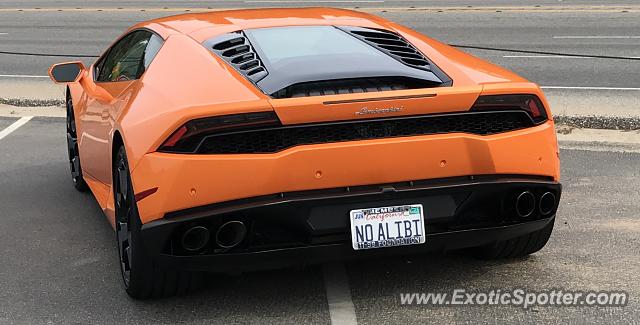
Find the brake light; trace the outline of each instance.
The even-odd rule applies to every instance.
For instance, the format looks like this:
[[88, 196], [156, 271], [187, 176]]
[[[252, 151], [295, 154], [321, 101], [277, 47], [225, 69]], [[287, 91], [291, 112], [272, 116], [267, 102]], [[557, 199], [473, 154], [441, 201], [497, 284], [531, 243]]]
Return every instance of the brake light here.
[[269, 126], [276, 126], [281, 124], [277, 116], [274, 112], [256, 112], [240, 114], [226, 115], [197, 119], [191, 120], [179, 128], [160, 146], [159, 150], [169, 152], [194, 152], [202, 139], [209, 135], [237, 131], [247, 129]]
[[184, 135], [187, 131], [187, 127], [183, 125], [182, 127], [181, 127], [175, 132], [164, 142], [163, 147], [173, 147]]
[[547, 115], [543, 105], [539, 98], [535, 95], [527, 94], [519, 94], [515, 95], [485, 95], [478, 97], [478, 98], [471, 109], [473, 111], [487, 111], [510, 110], [519, 110], [526, 111], [535, 123], [541, 123], [547, 120]]

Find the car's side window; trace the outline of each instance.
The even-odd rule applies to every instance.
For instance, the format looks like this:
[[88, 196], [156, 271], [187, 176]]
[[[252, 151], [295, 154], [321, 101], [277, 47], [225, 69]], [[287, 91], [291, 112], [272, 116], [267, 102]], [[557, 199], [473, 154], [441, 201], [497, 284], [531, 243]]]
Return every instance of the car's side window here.
[[154, 34], [153, 33], [150, 39], [149, 38], [148, 44], [145, 51], [144, 58], [144, 69], [146, 70], [153, 60], [160, 49], [164, 42], [164, 40], [158, 36]]
[[102, 70], [102, 68], [104, 64], [106, 56], [108, 53], [108, 51], [106, 55], [105, 53], [105, 56], [100, 57], [98, 61], [94, 63], [94, 68], [93, 73], [94, 81], [98, 81], [99, 75]]
[[101, 82], [106, 82], [111, 81], [111, 75], [114, 68], [117, 62], [123, 55], [126, 51], [127, 45], [130, 41], [133, 34], [129, 34], [121, 39], [117, 43], [113, 45], [107, 54], [103, 59], [99, 67], [99, 72], [97, 76], [96, 81]]
[[153, 59], [159, 50], [163, 42], [161, 38], [151, 32], [144, 30], [140, 30], [131, 33], [123, 38], [112, 47], [104, 59], [95, 66], [98, 68], [96, 82], [113, 82], [133, 80], [139, 79]]

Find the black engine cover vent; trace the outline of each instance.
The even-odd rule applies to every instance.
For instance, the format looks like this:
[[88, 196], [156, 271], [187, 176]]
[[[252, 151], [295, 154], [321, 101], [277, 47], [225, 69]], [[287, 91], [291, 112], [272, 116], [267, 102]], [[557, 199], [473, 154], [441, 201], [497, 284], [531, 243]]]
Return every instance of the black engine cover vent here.
[[339, 28], [347, 32], [361, 40], [375, 47], [381, 51], [401, 62], [411, 67], [431, 71], [431, 65], [429, 61], [425, 56], [406, 40], [401, 36], [390, 31], [367, 28], [348, 26], [340, 26]]
[[287, 98], [331, 95], [373, 92], [438, 87], [438, 83], [431, 82], [424, 80], [405, 77], [374, 77], [372, 78], [360, 78], [319, 81], [299, 83], [284, 88], [270, 95], [274, 98]]
[[268, 72], [263, 63], [245, 35], [241, 32], [235, 32], [233, 33], [225, 34], [215, 39], [215, 43], [208, 44], [212, 50], [246, 77], [255, 83], [267, 76]]

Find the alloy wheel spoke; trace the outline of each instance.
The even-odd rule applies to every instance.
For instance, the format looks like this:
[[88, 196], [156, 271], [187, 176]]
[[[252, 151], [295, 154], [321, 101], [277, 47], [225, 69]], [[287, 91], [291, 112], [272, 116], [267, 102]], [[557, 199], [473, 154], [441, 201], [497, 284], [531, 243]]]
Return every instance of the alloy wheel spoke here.
[[128, 239], [128, 233], [129, 231], [127, 222], [123, 222], [119, 221], [118, 224], [118, 238], [119, 242], [123, 243], [127, 241]]
[[126, 247], [125, 252], [126, 257], [122, 260], [125, 264], [125, 270], [127, 271], [131, 269], [131, 247], [130, 245]]
[[67, 133], [67, 145], [70, 159], [73, 157], [77, 156], [77, 140], [70, 134], [72, 133]]
[[80, 168], [79, 157], [75, 156], [71, 161], [70, 160], [72, 177], [79, 177], [80, 175]]
[[75, 119], [74, 116], [73, 106], [71, 98], [68, 98], [67, 101], [67, 132], [74, 136], [76, 135]]
[[119, 189], [121, 192], [121, 194], [124, 198], [124, 200], [127, 200], [127, 194], [128, 188], [127, 183], [128, 181], [126, 171], [119, 168], [118, 169], [118, 173]]
[[123, 203], [123, 199], [121, 194], [118, 192], [116, 192], [116, 198], [115, 200], [117, 211], [120, 212], [122, 208]]
[[132, 218], [131, 214], [132, 210], [131, 198], [129, 194], [129, 180], [128, 171], [125, 160], [119, 156], [116, 166], [114, 176], [114, 189], [117, 229], [117, 237], [122, 276], [126, 286], [128, 287], [131, 275], [132, 249], [131, 245], [132, 241], [131, 236], [132, 234], [129, 222]]

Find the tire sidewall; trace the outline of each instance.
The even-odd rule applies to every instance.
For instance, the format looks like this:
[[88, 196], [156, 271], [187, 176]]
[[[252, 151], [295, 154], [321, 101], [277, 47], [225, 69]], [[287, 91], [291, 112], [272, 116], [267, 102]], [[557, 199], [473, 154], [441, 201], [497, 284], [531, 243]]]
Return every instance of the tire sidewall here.
[[[127, 182], [128, 188], [127, 193], [131, 206], [131, 213], [129, 217], [128, 224], [131, 231], [131, 238], [129, 243], [131, 250], [130, 276], [128, 286], [124, 278], [124, 273], [119, 259], [120, 271], [122, 278], [122, 282], [128, 294], [133, 297], [141, 297], [141, 293], [148, 291], [150, 286], [148, 277], [152, 275], [152, 261], [147, 253], [142, 239], [141, 228], [142, 224], [140, 220], [131, 179], [130, 171], [124, 146], [118, 147], [118, 160], [121, 153], [126, 162]], [[118, 241], [116, 228], [115, 237], [116, 235], [116, 246], [118, 250], [118, 259], [122, 258]], [[117, 159], [114, 165], [114, 172], [117, 167]], [[114, 200], [116, 194], [115, 189], [115, 185], [113, 190]], [[116, 224], [120, 216], [115, 215]], [[114, 185], [115, 183], [115, 171], [114, 173]]]

